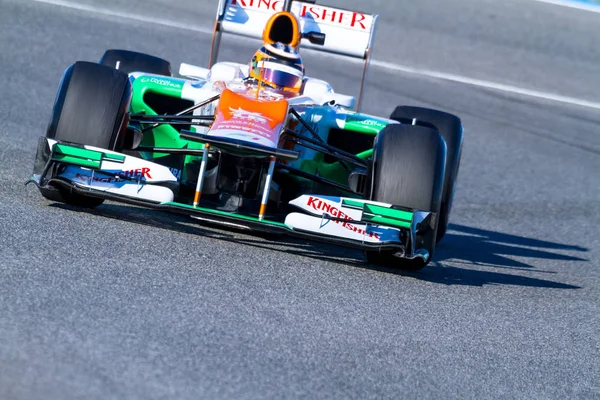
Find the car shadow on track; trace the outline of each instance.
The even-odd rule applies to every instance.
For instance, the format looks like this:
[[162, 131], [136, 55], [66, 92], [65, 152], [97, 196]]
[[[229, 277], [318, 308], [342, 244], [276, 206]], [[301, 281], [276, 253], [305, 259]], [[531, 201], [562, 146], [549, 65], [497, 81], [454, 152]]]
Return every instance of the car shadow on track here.
[[94, 210], [81, 209], [62, 204], [56, 203], [51, 206], [74, 211], [84, 212], [108, 218], [112, 218], [176, 232], [232, 242], [274, 252], [282, 252], [316, 260], [403, 276], [419, 280], [447, 285], [481, 286], [488, 285], [511, 285], [544, 288], [577, 289], [581, 287], [546, 279], [527, 277], [510, 273], [485, 270], [490, 268], [514, 271], [528, 271], [537, 273], [556, 274], [551, 271], [541, 271], [525, 259], [550, 260], [569, 262], [576, 261], [588, 261], [579, 257], [557, 253], [557, 251], [588, 252], [585, 248], [479, 229], [462, 225], [451, 224], [448, 233], [437, 249], [432, 264], [421, 271], [412, 272], [367, 264], [359, 251], [338, 246], [277, 235], [254, 233], [242, 230], [228, 229], [209, 224], [201, 225], [184, 216], [137, 207], [108, 203]]
[[503, 272], [489, 271], [489, 269], [516, 271], [527, 271], [552, 275], [556, 272], [541, 270], [526, 260], [549, 260], [566, 262], [583, 261], [588, 261], [578, 256], [562, 254], [557, 252], [584, 253], [589, 249], [578, 246], [564, 244], [485, 230], [452, 223], [449, 227], [449, 232], [437, 248], [432, 267], [419, 272], [418, 279], [449, 285], [457, 285], [480, 286], [492, 284], [499, 285], [510, 285], [551, 288], [576, 289], [581, 287], [545, 279], [533, 278]]

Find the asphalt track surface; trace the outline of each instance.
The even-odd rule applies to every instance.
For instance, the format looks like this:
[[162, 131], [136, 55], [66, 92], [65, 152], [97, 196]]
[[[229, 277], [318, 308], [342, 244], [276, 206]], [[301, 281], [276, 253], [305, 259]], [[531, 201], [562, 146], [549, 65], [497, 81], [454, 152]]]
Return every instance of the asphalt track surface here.
[[[364, 264], [358, 252], [301, 241], [276, 241], [198, 225], [185, 218], [109, 203], [91, 212], [45, 201], [34, 188], [22, 186], [31, 171], [37, 139], [44, 131], [62, 70], [75, 60], [97, 60], [106, 48], [126, 48], [149, 52], [178, 62], [207, 63], [209, 36], [192, 30], [148, 25], [134, 20], [24, 0], [0, 0], [0, 173], [0, 399], [375, 398], [520, 398], [527, 399], [600, 398], [600, 239], [600, 115], [598, 110], [376, 67], [371, 71], [365, 111], [388, 115], [396, 104], [418, 104], [460, 114], [467, 132], [450, 233], [438, 249], [434, 264], [419, 273], [401, 273]], [[597, 102], [600, 15], [526, 0], [378, 1], [368, 3], [383, 16], [376, 59]], [[161, 9], [169, 1], [86, 0], [79, 3], [198, 26], [211, 27], [215, 2], [185, 0]], [[337, 58], [306, 54], [310, 74], [329, 80], [342, 92], [355, 88], [357, 65], [348, 66]], [[250, 42], [227, 40], [221, 59], [245, 60], [254, 51]], [[362, 4], [337, 0], [348, 7]]]

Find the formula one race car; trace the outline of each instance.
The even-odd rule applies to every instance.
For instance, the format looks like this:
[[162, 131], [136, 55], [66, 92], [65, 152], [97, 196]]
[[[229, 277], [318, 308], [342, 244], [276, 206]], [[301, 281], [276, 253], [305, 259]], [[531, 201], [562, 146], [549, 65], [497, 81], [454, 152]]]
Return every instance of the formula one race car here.
[[[182, 63], [178, 77], [173, 76], [169, 62], [153, 56], [124, 50], [108, 50], [99, 63], [78, 62], [68, 68], [62, 79], [46, 134], [39, 142], [32, 181], [47, 199], [84, 207], [98, 207], [105, 199], [190, 215], [196, 219], [226, 226], [299, 236], [362, 249], [369, 262], [413, 270], [422, 268], [431, 260], [436, 244], [446, 232], [459, 165], [463, 133], [460, 119], [444, 112], [414, 107], [398, 106], [388, 120], [359, 112], [378, 16], [317, 5], [312, 1], [284, 1], [220, 0], [208, 69]], [[327, 82], [305, 76], [299, 50], [300, 46], [362, 59], [365, 64], [359, 99], [336, 93]], [[263, 45], [248, 65], [216, 61], [223, 32], [263, 39]]]

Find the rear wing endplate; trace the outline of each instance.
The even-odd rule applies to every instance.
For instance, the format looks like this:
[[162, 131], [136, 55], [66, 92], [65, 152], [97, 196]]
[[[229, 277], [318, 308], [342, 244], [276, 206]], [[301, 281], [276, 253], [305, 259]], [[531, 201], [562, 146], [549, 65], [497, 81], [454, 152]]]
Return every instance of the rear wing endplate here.
[[[312, 32], [325, 34], [325, 43], [321, 45], [313, 44], [306, 40], [302, 42], [301, 47], [308, 48], [363, 60], [364, 65], [358, 105], [360, 110], [368, 67], [372, 52], [378, 16], [359, 12], [335, 8], [303, 1], [293, 1], [291, 5], [291, 11], [297, 18], [300, 23], [301, 34]], [[221, 37], [224, 32], [257, 39], [262, 39], [263, 31], [270, 17], [275, 13], [283, 10], [284, 0], [220, 0], [214, 28], [211, 52], [209, 63], [209, 69], [217, 62]]]

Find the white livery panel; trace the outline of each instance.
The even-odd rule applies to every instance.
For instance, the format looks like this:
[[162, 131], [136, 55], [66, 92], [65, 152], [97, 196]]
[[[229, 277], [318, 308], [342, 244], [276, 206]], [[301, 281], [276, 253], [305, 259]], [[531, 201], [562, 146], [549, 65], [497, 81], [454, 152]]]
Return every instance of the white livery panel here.
[[343, 198], [337, 197], [304, 195], [290, 202], [290, 204], [304, 211], [314, 215], [313, 216], [302, 213], [290, 213], [285, 220], [285, 224], [295, 229], [354, 240], [367, 243], [400, 243], [399, 229], [362, 223], [362, 210], [343, 206]]
[[57, 176], [60, 178], [66, 179], [77, 185], [77, 186], [113, 194], [130, 197], [135, 199], [149, 201], [158, 203], [174, 201], [174, 194], [169, 188], [165, 187], [138, 182], [120, 179], [117, 175], [110, 175], [91, 170], [86, 168], [74, 166], [69, 166]]

